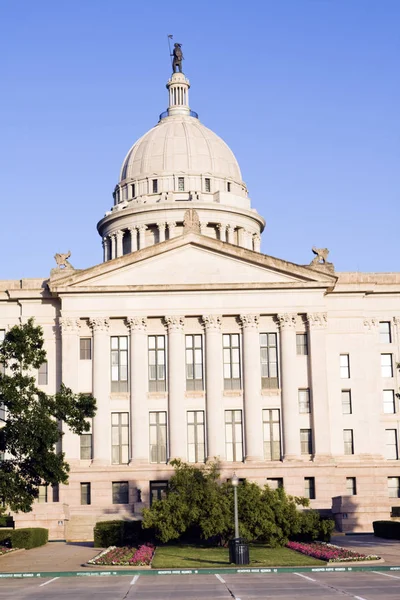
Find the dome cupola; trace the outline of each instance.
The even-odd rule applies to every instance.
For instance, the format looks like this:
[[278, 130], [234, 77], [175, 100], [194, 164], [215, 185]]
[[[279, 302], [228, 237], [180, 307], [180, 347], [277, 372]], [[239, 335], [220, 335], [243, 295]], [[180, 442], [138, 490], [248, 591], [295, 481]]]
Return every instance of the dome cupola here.
[[98, 230], [103, 240], [104, 260], [109, 260], [182, 234], [184, 215], [188, 208], [194, 208], [199, 214], [201, 233], [228, 243], [239, 245], [256, 251], [260, 251], [260, 238], [265, 222], [255, 210], [251, 208], [246, 186], [242, 180], [239, 166], [233, 153], [223, 140], [199, 121], [198, 116], [189, 106], [189, 81], [182, 72], [173, 72], [167, 84], [169, 103], [168, 109], [160, 115], [159, 122], [133, 145], [123, 161], [119, 181], [113, 193], [114, 205], [98, 224]]

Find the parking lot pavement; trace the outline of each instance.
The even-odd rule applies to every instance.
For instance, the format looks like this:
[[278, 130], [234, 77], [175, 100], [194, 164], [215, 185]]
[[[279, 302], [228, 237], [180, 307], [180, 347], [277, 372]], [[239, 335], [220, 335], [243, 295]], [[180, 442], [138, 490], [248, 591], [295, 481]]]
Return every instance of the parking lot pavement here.
[[349, 536], [341, 535], [332, 537], [331, 543], [360, 552], [364, 554], [375, 554], [382, 557], [387, 565], [400, 565], [400, 540], [393, 540], [376, 537], [372, 534], [367, 535], [363, 534]]
[[63, 600], [68, 598], [72, 600], [90, 600], [94, 597], [99, 600], [276, 600], [398, 600], [400, 596], [400, 575], [383, 572], [331, 573], [308, 573], [254, 574], [236, 575], [232, 574], [212, 575], [158, 576], [112, 576], [72, 577], [1, 580], [0, 599], [4, 600], [12, 598], [19, 600]]

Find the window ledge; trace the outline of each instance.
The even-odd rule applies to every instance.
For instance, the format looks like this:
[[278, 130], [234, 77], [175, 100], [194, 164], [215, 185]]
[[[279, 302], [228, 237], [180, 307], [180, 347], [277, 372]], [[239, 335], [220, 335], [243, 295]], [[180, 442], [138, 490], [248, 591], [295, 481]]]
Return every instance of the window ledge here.
[[241, 390], [224, 390], [223, 395], [223, 396], [228, 397], [240, 397], [243, 395], [243, 391]]
[[168, 397], [168, 393], [166, 392], [149, 392], [148, 391], [147, 396], [149, 399], [167, 399]]

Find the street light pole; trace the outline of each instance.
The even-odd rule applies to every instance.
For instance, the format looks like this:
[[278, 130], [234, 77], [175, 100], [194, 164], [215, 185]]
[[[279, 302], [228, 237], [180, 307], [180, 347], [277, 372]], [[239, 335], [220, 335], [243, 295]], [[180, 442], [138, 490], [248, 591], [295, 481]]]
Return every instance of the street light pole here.
[[239, 538], [239, 529], [238, 514], [237, 493], [237, 489], [239, 482], [239, 480], [236, 474], [234, 473], [233, 477], [232, 475], [231, 483], [233, 487], [234, 491], [234, 519], [235, 535], [235, 539]]

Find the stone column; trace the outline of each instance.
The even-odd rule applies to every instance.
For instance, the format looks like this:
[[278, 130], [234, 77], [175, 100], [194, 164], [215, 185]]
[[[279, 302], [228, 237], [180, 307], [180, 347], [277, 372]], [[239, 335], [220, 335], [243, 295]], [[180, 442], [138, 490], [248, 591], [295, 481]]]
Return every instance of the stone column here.
[[[75, 393], [79, 391], [78, 369], [80, 357], [79, 355], [80, 349], [79, 338], [80, 322], [78, 318], [72, 317], [62, 317], [59, 321], [61, 328], [62, 336], [61, 340], [62, 346], [62, 374], [61, 381]], [[62, 426], [63, 435], [62, 440], [62, 450], [65, 454], [68, 462], [76, 461], [80, 459], [80, 443], [79, 436], [73, 433], [63, 421]]]
[[330, 423], [327, 377], [326, 339], [327, 313], [313, 313], [307, 315], [309, 334], [309, 351], [311, 382], [311, 400], [314, 446], [314, 460], [325, 460], [331, 456]]
[[219, 315], [206, 315], [202, 317], [205, 328], [205, 363], [206, 411], [207, 449], [207, 460], [212, 460], [216, 457], [225, 458], [225, 433], [224, 414], [222, 405], [223, 391], [223, 356], [221, 327], [222, 317]]
[[234, 227], [230, 225], [228, 225], [227, 228], [227, 242], [231, 244], [234, 244]]
[[239, 228], [238, 231], [238, 246], [243, 247], [245, 247], [245, 231], [243, 228]]
[[93, 395], [96, 400], [97, 406], [96, 414], [93, 420], [93, 462], [99, 465], [106, 465], [110, 464], [111, 449], [111, 422], [110, 405], [110, 390], [111, 386], [110, 377], [110, 349], [109, 326], [109, 319], [102, 317], [90, 318], [89, 323], [93, 331]]
[[261, 250], [261, 238], [259, 235], [255, 234], [254, 236], [253, 234], [253, 250], [256, 252], [260, 252]]
[[186, 439], [186, 413], [184, 404], [185, 394], [185, 347], [184, 326], [185, 320], [183, 316], [166, 316], [165, 320], [168, 330], [168, 412], [169, 434], [169, 455], [170, 459], [179, 458], [187, 460]]
[[108, 237], [110, 237], [111, 251], [111, 259], [115, 259], [116, 257], [116, 235], [117, 234], [113, 233]]
[[217, 227], [219, 231], [219, 240], [225, 242], [226, 240], [226, 225], [222, 224], [218, 224]]
[[117, 257], [121, 257], [123, 254], [123, 230], [122, 232], [121, 230], [116, 233], [116, 247]]
[[103, 251], [103, 262], [107, 262], [109, 259], [109, 242], [107, 237], [104, 237], [102, 241]]
[[136, 227], [133, 227], [129, 228], [131, 239], [131, 252], [133, 252], [137, 251], [138, 247], [137, 238], [137, 229]]
[[247, 249], [252, 250], [253, 248], [253, 244], [252, 233], [246, 230], [244, 232], [244, 247]]
[[149, 463], [149, 429], [147, 399], [148, 366], [147, 329], [147, 318], [138, 316], [126, 318], [127, 325], [130, 330], [130, 375], [129, 379], [130, 383], [130, 462], [140, 464]]
[[298, 388], [294, 373], [296, 362], [296, 314], [277, 314], [280, 328], [281, 364], [280, 372], [281, 376], [282, 427], [283, 433], [283, 456], [284, 460], [290, 460], [300, 456], [300, 428], [298, 424], [298, 416], [299, 412], [298, 403]]
[[260, 344], [258, 327], [259, 315], [246, 314], [248, 315], [240, 315], [243, 333], [243, 374], [244, 406], [245, 446], [245, 458], [246, 462], [263, 460], [262, 421], [262, 417], [260, 403], [261, 377]]
[[165, 241], [165, 240], [166, 222], [158, 222], [157, 225], [159, 232], [159, 241], [160, 243]]
[[170, 221], [167, 223], [169, 234], [169, 239], [171, 239], [175, 237], [175, 232], [176, 222]]
[[138, 227], [139, 233], [139, 248], [140, 250], [144, 248], [145, 248], [145, 232], [147, 228], [147, 226], [145, 225], [141, 225]]
[[206, 235], [206, 231], [208, 223], [207, 221], [200, 221], [200, 231], [201, 235]]

